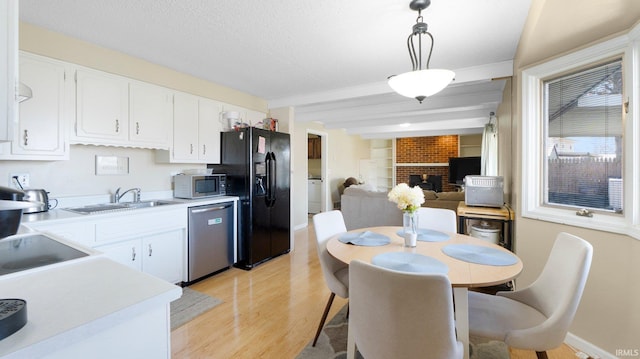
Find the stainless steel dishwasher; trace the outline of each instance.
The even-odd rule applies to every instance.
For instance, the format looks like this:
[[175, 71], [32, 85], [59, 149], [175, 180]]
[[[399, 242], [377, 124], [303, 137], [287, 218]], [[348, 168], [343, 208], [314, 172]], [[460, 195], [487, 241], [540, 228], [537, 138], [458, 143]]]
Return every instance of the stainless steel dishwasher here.
[[188, 282], [192, 282], [230, 267], [233, 260], [232, 250], [234, 210], [233, 202], [225, 202], [216, 204], [206, 205], [189, 208], [188, 233]]

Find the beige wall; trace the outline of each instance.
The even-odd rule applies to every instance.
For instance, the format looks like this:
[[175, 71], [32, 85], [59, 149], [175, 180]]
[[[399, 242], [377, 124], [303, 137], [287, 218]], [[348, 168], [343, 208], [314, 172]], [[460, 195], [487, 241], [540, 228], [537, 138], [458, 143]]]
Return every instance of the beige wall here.
[[[570, 331], [579, 337], [611, 353], [615, 353], [616, 349], [640, 349], [640, 241], [626, 236], [516, 217], [516, 249], [524, 264], [524, 272], [518, 279], [518, 286], [523, 286], [532, 282], [539, 273], [547, 257], [556, 234], [560, 231], [566, 231], [583, 237], [594, 246], [594, 259], [582, 302]], [[598, 41], [631, 28], [640, 18], [640, 2], [632, 0], [534, 0], [516, 55], [514, 72], [518, 74], [526, 67]], [[514, 165], [511, 172], [514, 178], [514, 204], [520, 203], [521, 193], [520, 157], [525, 149], [521, 148], [521, 104], [517, 97], [519, 92], [517, 76], [513, 94], [516, 104], [512, 126], [517, 136], [513, 147], [516, 151], [516, 157], [511, 161]], [[508, 156], [511, 151], [502, 152]], [[521, 213], [515, 205], [516, 213]]]
[[294, 161], [293, 186], [296, 190], [293, 200], [293, 207], [294, 228], [300, 228], [308, 224], [307, 191], [308, 163], [307, 158], [307, 134], [309, 130], [327, 134], [327, 175], [328, 187], [332, 198], [338, 198], [337, 192], [338, 184], [343, 183], [345, 178], [357, 175], [360, 159], [370, 158], [370, 141], [361, 139], [360, 137], [347, 135], [344, 130], [327, 130], [320, 124], [312, 122], [297, 123], [293, 133], [293, 147]]
[[25, 23], [20, 22], [19, 49], [26, 51], [115, 74], [128, 77], [197, 95], [218, 100], [227, 103], [266, 113], [267, 109], [267, 102], [263, 99], [182, 73], [170, 69], [153, 63], [118, 52]]

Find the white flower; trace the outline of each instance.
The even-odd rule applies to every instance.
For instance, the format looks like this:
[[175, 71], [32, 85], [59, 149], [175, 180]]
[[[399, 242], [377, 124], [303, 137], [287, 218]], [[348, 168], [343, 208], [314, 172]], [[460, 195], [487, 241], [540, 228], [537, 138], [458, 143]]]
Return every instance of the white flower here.
[[388, 199], [391, 201], [396, 203], [398, 208], [404, 211], [413, 212], [417, 210], [425, 201], [424, 197], [424, 193], [420, 187], [410, 187], [405, 183], [400, 183], [393, 188], [388, 194]]

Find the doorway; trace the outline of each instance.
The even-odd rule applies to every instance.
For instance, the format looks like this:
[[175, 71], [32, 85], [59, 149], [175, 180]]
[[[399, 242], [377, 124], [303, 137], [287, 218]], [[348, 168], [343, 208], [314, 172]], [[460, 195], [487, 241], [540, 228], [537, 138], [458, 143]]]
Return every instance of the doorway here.
[[326, 172], [327, 170], [327, 134], [325, 133], [308, 130], [307, 133], [308, 147], [307, 170], [307, 194], [308, 214], [311, 215], [327, 210], [327, 198], [328, 192]]

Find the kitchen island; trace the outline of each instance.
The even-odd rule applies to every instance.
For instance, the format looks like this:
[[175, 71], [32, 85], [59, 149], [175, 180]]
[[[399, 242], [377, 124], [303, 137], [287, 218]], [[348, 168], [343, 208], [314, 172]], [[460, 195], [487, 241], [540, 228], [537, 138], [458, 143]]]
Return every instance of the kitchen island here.
[[0, 276], [0, 298], [19, 298], [27, 301], [28, 323], [15, 333], [0, 341], [0, 358], [170, 358], [170, 302], [181, 297], [181, 288], [142, 272], [134, 270], [102, 256], [97, 255], [8, 275]]

